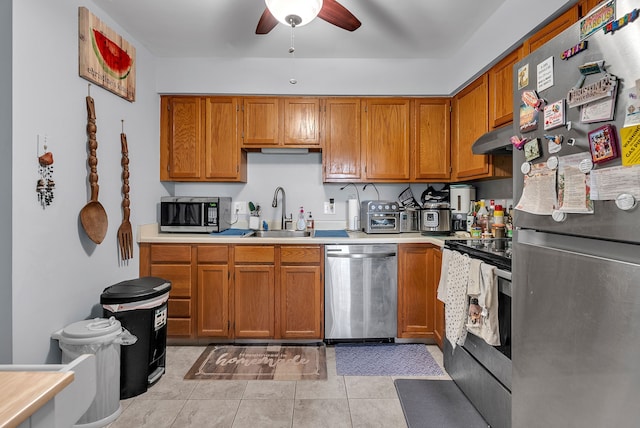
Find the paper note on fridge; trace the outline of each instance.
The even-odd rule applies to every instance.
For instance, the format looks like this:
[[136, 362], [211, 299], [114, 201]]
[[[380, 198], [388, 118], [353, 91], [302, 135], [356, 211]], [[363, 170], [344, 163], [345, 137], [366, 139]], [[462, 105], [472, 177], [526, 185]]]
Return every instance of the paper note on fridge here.
[[590, 160], [590, 153], [579, 153], [571, 155], [559, 157], [558, 174], [558, 210], [562, 212], [573, 213], [590, 214], [594, 212], [590, 194], [590, 181], [589, 174], [586, 174], [581, 170], [580, 165], [585, 159]]
[[627, 127], [620, 129], [620, 141], [622, 165], [627, 166], [640, 164], [640, 125], [634, 125], [636, 126]]
[[548, 168], [545, 163], [533, 164], [529, 174], [524, 176], [524, 183], [522, 195], [518, 203], [515, 208], [519, 210], [539, 215], [551, 215], [557, 207], [556, 182], [556, 171]]
[[633, 195], [636, 199], [640, 199], [640, 165], [626, 166], [612, 167], [592, 170], [590, 174], [591, 176], [591, 200], [615, 200], [620, 194], [627, 193]]

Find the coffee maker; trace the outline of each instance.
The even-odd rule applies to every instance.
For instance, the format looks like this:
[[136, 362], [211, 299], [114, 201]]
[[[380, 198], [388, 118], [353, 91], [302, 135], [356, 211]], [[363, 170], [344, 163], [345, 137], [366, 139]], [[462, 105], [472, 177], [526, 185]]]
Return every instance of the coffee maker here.
[[476, 194], [476, 190], [472, 185], [464, 184], [455, 184], [450, 186], [451, 223], [451, 231], [454, 233], [458, 231], [467, 231], [466, 219], [470, 206], [470, 202], [475, 200]]

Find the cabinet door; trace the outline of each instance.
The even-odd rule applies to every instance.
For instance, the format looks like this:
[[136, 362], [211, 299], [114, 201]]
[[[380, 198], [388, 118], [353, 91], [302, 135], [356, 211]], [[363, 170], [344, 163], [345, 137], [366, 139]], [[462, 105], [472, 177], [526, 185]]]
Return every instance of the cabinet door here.
[[217, 337], [229, 337], [229, 270], [227, 265], [198, 265], [198, 336]]
[[487, 75], [485, 74], [465, 88], [453, 98], [452, 109], [452, 157], [453, 179], [464, 180], [489, 176], [490, 162], [488, 155], [473, 155], [471, 148], [474, 142], [482, 135], [488, 131], [488, 102]]
[[489, 93], [489, 126], [494, 129], [513, 122], [513, 67], [522, 57], [522, 48], [518, 47], [490, 69], [488, 73]]
[[398, 269], [399, 273], [398, 288], [398, 337], [425, 338], [434, 338], [435, 324], [435, 296], [436, 292], [434, 283], [435, 275], [434, 247], [423, 244], [400, 244], [399, 248]]
[[275, 284], [274, 265], [236, 265], [234, 272], [234, 321], [235, 338], [273, 338], [275, 330], [274, 324], [275, 290]]
[[244, 120], [243, 143], [243, 147], [253, 147], [257, 148], [264, 147], [276, 146], [280, 143], [279, 126], [280, 119], [279, 112], [279, 98], [259, 97], [251, 98], [244, 98], [243, 104]]
[[579, 15], [580, 9], [578, 5], [575, 5], [530, 37], [523, 42], [523, 54], [525, 56], [536, 50], [549, 41], [558, 35], [573, 24], [579, 19]]
[[361, 153], [361, 100], [354, 98], [330, 98], [324, 100], [323, 149], [322, 159], [323, 163], [323, 181], [327, 182], [336, 181], [363, 181], [361, 166], [362, 162]]
[[239, 130], [242, 125], [240, 121], [239, 99], [232, 97], [206, 97], [205, 102], [205, 134], [204, 145], [205, 171], [204, 178], [209, 179], [226, 179], [230, 181], [246, 181], [246, 158], [241, 155]]
[[451, 99], [440, 98], [422, 99], [415, 100], [414, 109], [414, 134], [413, 179], [439, 179], [446, 180], [450, 179], [451, 163], [450, 119]]
[[161, 149], [161, 179], [200, 179], [202, 170], [202, 158], [201, 154], [203, 113], [202, 108], [202, 99], [198, 97], [169, 97], [163, 98], [161, 114], [161, 145], [166, 146]]
[[[434, 333], [436, 342], [442, 351], [445, 338], [445, 306], [443, 302], [437, 299], [437, 297], [435, 299], [435, 329]], [[442, 251], [439, 249], [433, 249], [434, 263], [434, 294], [437, 296], [437, 288], [440, 281], [442, 261]]]
[[281, 337], [288, 339], [322, 339], [321, 325], [322, 321], [322, 297], [323, 285], [321, 279], [321, 268], [317, 266], [281, 266], [280, 271], [280, 317]]
[[285, 98], [283, 108], [283, 144], [286, 146], [320, 147], [320, 123], [319, 98]]
[[406, 99], [368, 99], [364, 102], [364, 116], [363, 120], [365, 145], [364, 169], [367, 180], [390, 181], [404, 181], [410, 178], [409, 156], [410, 150], [410, 101]]

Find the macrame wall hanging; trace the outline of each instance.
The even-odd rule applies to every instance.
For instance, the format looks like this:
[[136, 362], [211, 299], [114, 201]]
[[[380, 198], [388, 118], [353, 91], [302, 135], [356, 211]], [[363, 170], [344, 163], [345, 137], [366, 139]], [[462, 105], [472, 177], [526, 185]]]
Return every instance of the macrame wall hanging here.
[[53, 179], [53, 154], [47, 150], [47, 137], [43, 136], [43, 145], [44, 153], [40, 156], [40, 136], [38, 136], [38, 159], [39, 165], [38, 170], [40, 178], [38, 179], [36, 189], [38, 201], [44, 209], [52, 203], [54, 196], [53, 191], [55, 187], [55, 183]]

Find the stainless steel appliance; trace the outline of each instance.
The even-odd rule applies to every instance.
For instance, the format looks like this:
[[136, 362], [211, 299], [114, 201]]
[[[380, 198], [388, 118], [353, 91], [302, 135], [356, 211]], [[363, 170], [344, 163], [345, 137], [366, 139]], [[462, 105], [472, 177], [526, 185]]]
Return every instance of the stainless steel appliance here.
[[455, 232], [458, 231], [467, 231], [467, 214], [469, 211], [471, 201], [475, 200], [476, 191], [472, 185], [464, 184], [454, 184], [450, 186], [451, 223], [451, 231]]
[[361, 202], [360, 213], [360, 218], [362, 230], [366, 233], [370, 234], [377, 233], [400, 233], [400, 210], [399, 203], [394, 201], [366, 200]]
[[466, 337], [464, 345], [453, 348], [449, 340], [444, 340], [444, 368], [492, 428], [511, 427], [512, 382], [511, 341], [512, 301], [511, 264], [511, 240], [503, 239], [477, 240], [450, 240], [446, 242], [446, 248], [496, 266], [498, 298], [498, 317], [500, 346], [491, 346], [482, 339], [470, 333]]
[[425, 234], [449, 234], [451, 229], [451, 209], [449, 203], [445, 202], [425, 202], [421, 211], [421, 231]]
[[[640, 391], [640, 371], [637, 364], [640, 351], [640, 212], [638, 208], [627, 210], [618, 209], [614, 200], [594, 200], [593, 214], [557, 213], [553, 216], [532, 214], [529, 210], [516, 208], [514, 215], [515, 226], [513, 268], [514, 291], [513, 344], [513, 427], [636, 427], [640, 418], [640, 407], [636, 404]], [[628, 94], [640, 75], [640, 54], [637, 48], [640, 37], [640, 20], [624, 21], [624, 16], [640, 7], [640, 1], [617, 0], [615, 7], [615, 23], [624, 25], [612, 34], [599, 30], [587, 39], [589, 48], [562, 61], [559, 55], [578, 44], [579, 22], [514, 66], [514, 82], [517, 82], [517, 71], [526, 64], [533, 73], [528, 80], [536, 86], [536, 65], [553, 56], [554, 85], [538, 95], [549, 102], [564, 99], [580, 77], [578, 67], [590, 62], [603, 60], [607, 72], [618, 77], [618, 86], [614, 121], [591, 123], [581, 122], [581, 107], [566, 107], [566, 120], [571, 122], [571, 130], [564, 127], [544, 132], [542, 122], [535, 131], [523, 134], [529, 138], [542, 138], [541, 156], [531, 163], [544, 164], [551, 157], [544, 134], [562, 134], [564, 138], [558, 157], [562, 160], [565, 155], [583, 153], [589, 158], [588, 132], [607, 124], [613, 125], [618, 136], [624, 125], [628, 104]], [[584, 169], [593, 195], [596, 190], [603, 196], [602, 182], [589, 181], [600, 172], [614, 172], [621, 163], [621, 158], [598, 164], [593, 170]], [[523, 193], [524, 179], [520, 169], [525, 160], [524, 151], [514, 150], [514, 195], [517, 202]], [[625, 193], [629, 187], [622, 179], [614, 179], [613, 192]], [[582, 87], [586, 88], [603, 78], [602, 73], [587, 75]], [[520, 108], [521, 92], [514, 93], [514, 112]], [[640, 190], [637, 185], [630, 192], [637, 200]], [[575, 138], [575, 145], [566, 144], [569, 138]], [[512, 132], [520, 136], [517, 123]], [[531, 84], [524, 89], [536, 89]]]
[[222, 232], [230, 227], [231, 223], [231, 197], [188, 197], [182, 196], [176, 197], [172, 196], [170, 197], [162, 197], [160, 205], [160, 231], [167, 232], [200, 233]]
[[400, 211], [400, 233], [411, 232], [421, 232], [420, 225], [421, 216], [420, 209], [416, 208], [405, 208]]
[[331, 340], [350, 339], [384, 339], [395, 338], [397, 334], [397, 244], [381, 244], [379, 245], [325, 245], [325, 339]]

